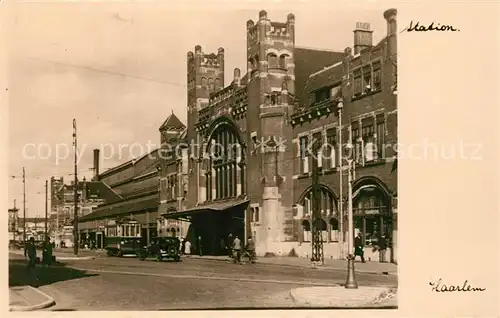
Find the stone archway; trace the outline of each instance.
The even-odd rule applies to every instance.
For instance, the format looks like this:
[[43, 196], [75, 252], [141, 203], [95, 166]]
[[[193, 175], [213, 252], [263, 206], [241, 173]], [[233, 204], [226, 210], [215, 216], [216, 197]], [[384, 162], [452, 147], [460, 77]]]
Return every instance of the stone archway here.
[[[320, 189], [319, 207], [322, 218], [319, 224], [318, 224], [322, 231], [322, 237], [324, 242], [331, 242], [331, 234], [329, 219], [332, 218], [337, 218], [338, 214], [337, 205], [338, 200], [335, 194], [327, 185], [321, 184]], [[303, 192], [296, 205], [301, 206], [302, 213], [301, 217], [309, 222], [311, 221], [313, 212], [312, 210], [313, 206], [312, 187], [310, 186]], [[305, 243], [307, 238], [310, 241], [312, 223], [309, 223], [308, 231], [304, 225], [304, 221], [302, 221], [300, 228], [299, 238], [303, 239]]]

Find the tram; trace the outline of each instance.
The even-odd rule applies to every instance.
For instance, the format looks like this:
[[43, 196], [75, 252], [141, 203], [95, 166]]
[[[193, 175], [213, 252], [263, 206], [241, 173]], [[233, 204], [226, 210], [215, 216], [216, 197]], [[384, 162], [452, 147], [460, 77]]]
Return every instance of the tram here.
[[116, 222], [116, 226], [107, 228], [106, 245], [107, 256], [115, 256], [122, 257], [126, 255], [137, 255], [141, 248], [146, 245], [143, 237], [141, 237], [141, 226], [134, 220], [123, 220]]

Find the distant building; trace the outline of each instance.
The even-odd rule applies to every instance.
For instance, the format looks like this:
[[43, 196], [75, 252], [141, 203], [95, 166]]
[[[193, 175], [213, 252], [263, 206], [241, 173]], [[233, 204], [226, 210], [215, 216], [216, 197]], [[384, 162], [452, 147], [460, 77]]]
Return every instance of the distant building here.
[[19, 209], [17, 208], [16, 207], [14, 202], [14, 207], [10, 209], [8, 209], [8, 226], [9, 240], [22, 240], [22, 232], [23, 231], [19, 232], [19, 214], [18, 216]]

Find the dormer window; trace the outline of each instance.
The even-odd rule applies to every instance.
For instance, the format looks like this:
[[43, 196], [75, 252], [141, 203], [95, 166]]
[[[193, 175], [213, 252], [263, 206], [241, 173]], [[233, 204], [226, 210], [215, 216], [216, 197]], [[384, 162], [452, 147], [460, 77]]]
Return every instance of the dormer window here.
[[317, 90], [315, 93], [314, 100], [315, 103], [319, 103], [330, 99], [330, 93], [331, 87], [328, 87]]

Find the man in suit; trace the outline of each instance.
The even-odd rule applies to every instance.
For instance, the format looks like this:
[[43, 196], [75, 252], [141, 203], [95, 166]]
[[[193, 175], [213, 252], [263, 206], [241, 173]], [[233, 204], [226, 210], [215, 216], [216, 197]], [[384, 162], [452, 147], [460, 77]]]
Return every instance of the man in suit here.
[[365, 263], [364, 254], [364, 243], [362, 238], [361, 233], [357, 233], [359, 234], [355, 237], [354, 244], [355, 250], [354, 257], [355, 260], [356, 256], [360, 256], [361, 258], [362, 263]]

